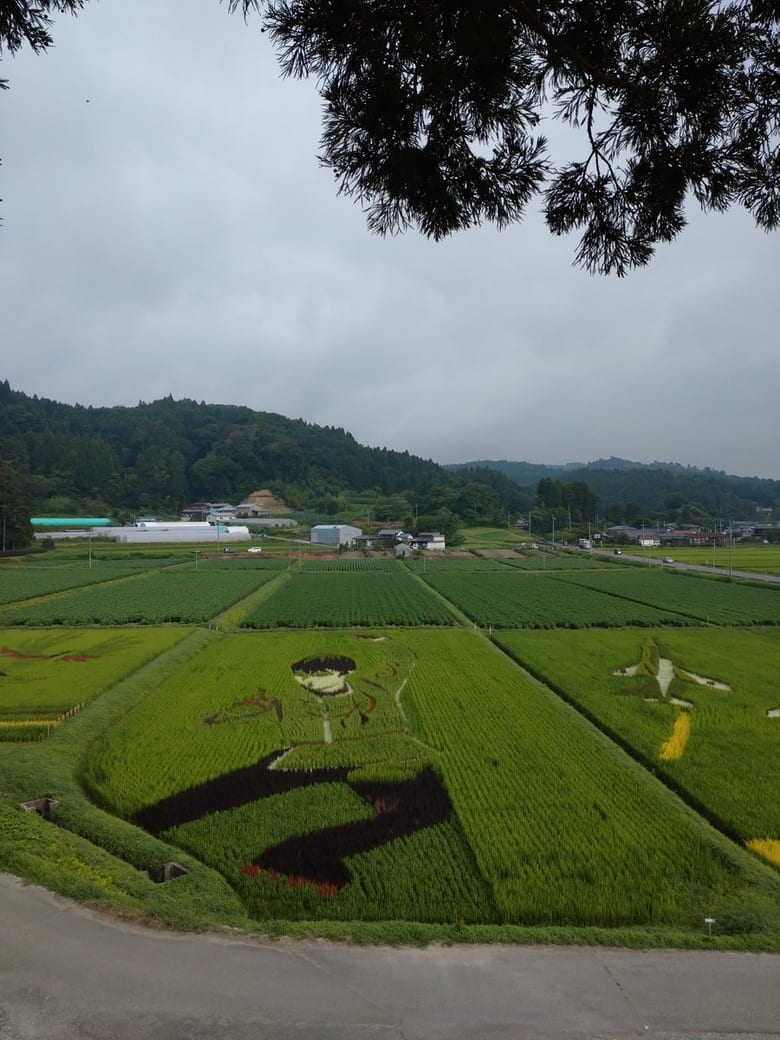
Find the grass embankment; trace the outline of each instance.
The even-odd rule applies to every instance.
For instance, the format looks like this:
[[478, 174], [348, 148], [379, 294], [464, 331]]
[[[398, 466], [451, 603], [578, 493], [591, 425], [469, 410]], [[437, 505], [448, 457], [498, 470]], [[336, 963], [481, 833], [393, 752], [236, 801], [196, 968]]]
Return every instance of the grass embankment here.
[[[201, 928], [243, 923], [244, 917], [239, 901], [221, 876], [155, 838], [95, 807], [84, 795], [77, 780], [78, 766], [88, 747], [115, 721], [155, 690], [158, 685], [219, 635], [197, 629], [172, 648], [105, 692], [40, 745], [0, 745], [0, 868], [68, 896], [98, 904], [117, 913], [180, 928]], [[21, 813], [19, 803], [43, 797], [57, 798], [56, 827], [35, 813]], [[191, 873], [167, 884], [155, 884], [144, 877], [140, 871], [158, 872], [171, 859], [191, 868]]]

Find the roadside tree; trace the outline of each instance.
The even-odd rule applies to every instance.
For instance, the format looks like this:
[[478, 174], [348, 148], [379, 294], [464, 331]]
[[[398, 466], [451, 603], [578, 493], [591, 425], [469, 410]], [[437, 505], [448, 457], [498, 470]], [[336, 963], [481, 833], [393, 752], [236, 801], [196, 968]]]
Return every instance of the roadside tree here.
[[32, 502], [14, 468], [7, 462], [0, 460], [0, 547], [3, 551], [23, 549], [33, 541], [33, 534], [30, 518], [32, 510]]

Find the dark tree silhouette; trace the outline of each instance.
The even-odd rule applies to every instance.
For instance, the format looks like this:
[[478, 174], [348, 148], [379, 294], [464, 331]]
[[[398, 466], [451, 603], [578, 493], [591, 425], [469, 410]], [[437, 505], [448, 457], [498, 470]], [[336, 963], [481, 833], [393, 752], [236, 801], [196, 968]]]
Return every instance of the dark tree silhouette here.
[[[27, 44], [36, 54], [46, 50], [53, 42], [50, 30], [52, 23], [51, 13], [68, 13], [75, 14], [83, 8], [85, 0], [0, 0], [0, 57], [4, 49], [13, 54]], [[7, 80], [0, 80], [0, 88], [8, 88]]]
[[[521, 218], [532, 196], [542, 191], [547, 224], [553, 233], [583, 232], [575, 259], [591, 271], [622, 273], [648, 262], [657, 243], [672, 240], [685, 225], [685, 201], [691, 196], [707, 211], [743, 204], [765, 230], [778, 225], [780, 194], [780, 3], [776, 0], [552, 0], [430, 0], [413, 4], [405, 0], [242, 0], [243, 11], [260, 10], [280, 54], [285, 74], [316, 77], [324, 102], [321, 162], [333, 169], [342, 191], [357, 198], [366, 208], [370, 227], [383, 233], [415, 226], [434, 239], [487, 220], [501, 227]], [[553, 115], [580, 134], [580, 157], [555, 166], [537, 129], [542, 115]]]
[[[285, 75], [314, 77], [324, 102], [321, 162], [333, 170], [341, 192], [354, 197], [366, 209], [369, 228], [384, 234], [413, 227], [436, 239], [485, 221], [503, 227], [522, 218], [531, 199], [541, 192], [547, 224], [553, 233], [582, 232], [575, 260], [589, 270], [622, 274], [649, 261], [657, 244], [672, 240], [685, 225], [685, 202], [692, 197], [707, 211], [744, 205], [762, 229], [776, 228], [780, 211], [780, 0], [439, 0], [227, 0], [229, 10], [258, 15], [277, 48]], [[84, 0], [0, 0], [0, 46], [13, 51], [27, 43], [39, 52], [49, 46], [49, 13], [55, 11], [78, 12]], [[556, 117], [579, 135], [580, 156], [556, 165], [538, 128], [543, 116]]]
[[30, 520], [31, 500], [15, 468], [0, 458], [0, 551], [17, 550], [30, 544], [33, 540], [33, 532]]

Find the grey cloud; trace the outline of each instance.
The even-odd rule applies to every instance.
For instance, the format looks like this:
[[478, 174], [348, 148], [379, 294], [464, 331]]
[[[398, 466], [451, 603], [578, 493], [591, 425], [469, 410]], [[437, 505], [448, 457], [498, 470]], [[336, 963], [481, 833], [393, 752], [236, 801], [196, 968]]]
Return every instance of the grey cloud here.
[[[648, 461], [665, 458], [744, 473], [779, 476], [777, 410], [772, 396], [780, 375], [774, 327], [780, 238], [757, 233], [744, 213], [703, 217], [691, 211], [691, 227], [650, 266], [622, 280], [593, 278], [571, 267], [575, 241], [552, 239], [533, 204], [525, 224], [500, 233], [485, 227], [436, 245], [413, 234], [385, 240], [369, 236], [359, 206], [337, 194], [331, 175], [316, 164], [320, 106], [313, 83], [282, 82], [265, 38], [214, 0], [185, 7], [170, 0], [103, 1], [55, 27], [56, 48], [46, 56], [23, 55], [4, 66], [13, 90], [0, 98], [3, 109], [3, 226], [0, 230], [0, 304], [3, 314], [4, 376], [25, 392], [88, 404], [130, 404], [164, 395], [237, 403], [347, 428], [361, 441], [451, 461], [493, 456], [559, 462], [617, 454]], [[565, 134], [555, 133], [555, 148], [565, 147]]]

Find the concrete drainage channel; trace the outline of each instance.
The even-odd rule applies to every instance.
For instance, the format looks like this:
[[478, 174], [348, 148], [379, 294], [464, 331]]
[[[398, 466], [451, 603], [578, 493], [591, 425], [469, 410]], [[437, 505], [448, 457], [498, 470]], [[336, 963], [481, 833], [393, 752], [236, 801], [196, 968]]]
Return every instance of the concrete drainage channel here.
[[177, 877], [189, 874], [191, 869], [174, 861], [168, 861], [155, 870], [142, 870], [141, 874], [149, 880], [156, 883], [164, 883]]
[[48, 797], [43, 797], [20, 803], [20, 806], [26, 813], [35, 812], [43, 818], [48, 820], [52, 820], [52, 812], [59, 804], [59, 800]]
[[[174, 861], [169, 861], [153, 869], [142, 869], [140, 872], [142, 876], [154, 883], [163, 883], [190, 873], [189, 868]], [[53, 813], [59, 805], [59, 800], [49, 797], [42, 797], [20, 803], [20, 808], [27, 813], [35, 812], [44, 819], [61, 827]]]

